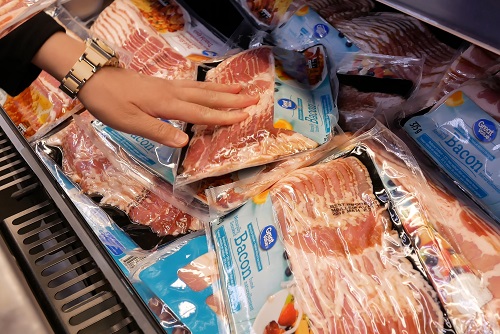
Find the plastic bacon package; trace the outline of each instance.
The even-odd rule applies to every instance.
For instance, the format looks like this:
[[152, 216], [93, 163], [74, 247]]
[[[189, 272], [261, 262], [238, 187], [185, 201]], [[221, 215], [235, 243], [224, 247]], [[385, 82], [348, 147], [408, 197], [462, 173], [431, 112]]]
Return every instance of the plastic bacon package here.
[[[214, 252], [209, 250], [206, 236], [203, 230], [187, 236], [159, 249], [150, 255], [141, 259], [135, 264], [134, 269], [130, 272], [129, 279], [162, 325], [168, 332], [181, 334], [224, 333], [224, 328], [219, 327], [219, 317], [223, 317], [223, 313], [217, 308], [219, 298], [217, 291], [213, 286], [214, 280], [218, 280], [218, 271]], [[224, 324], [224, 319], [220, 319], [220, 323]]]
[[291, 15], [299, 8], [300, 8], [305, 1], [301, 0], [233, 0], [231, 1], [242, 14], [253, 24], [261, 30], [270, 30], [288, 20]]
[[431, 159], [495, 219], [500, 222], [500, 180], [499, 167], [496, 162], [498, 155], [497, 149], [500, 139], [497, 135], [500, 124], [500, 76], [496, 76], [485, 79], [479, 80], [470, 80], [444, 97], [432, 108], [406, 120], [403, 127]]
[[325, 154], [326, 158], [311, 166], [298, 169], [284, 176], [269, 189], [233, 212], [211, 223], [211, 230], [219, 264], [223, 296], [231, 329], [236, 333], [298, 333], [345, 332], [368, 333], [406, 332], [411, 333], [472, 333], [474, 328], [496, 328], [496, 313], [489, 310], [499, 304], [491, 297], [493, 279], [489, 287], [481, 272], [469, 270], [467, 258], [453, 249], [444, 237], [438, 233], [427, 219], [426, 182], [416, 162], [400, 139], [377, 122], [373, 128], [354, 138], [342, 147]]
[[154, 29], [138, 7], [130, 0], [115, 0], [98, 15], [90, 30], [91, 35], [102, 39], [120, 51], [120, 57], [123, 52], [127, 56], [126, 67], [143, 74], [168, 79], [196, 79], [196, 67], [194, 62], [184, 56], [165, 40], [158, 31]]
[[325, 50], [320, 44], [301, 52], [269, 47], [262, 47], [244, 51], [226, 59], [217, 66], [206, 73], [205, 81], [224, 83], [239, 83], [243, 85], [243, 93], [260, 96], [259, 103], [242, 109], [250, 115], [243, 122], [228, 126], [208, 126], [196, 125], [192, 127], [192, 136], [176, 180], [176, 187], [181, 187], [189, 183], [280, 160], [291, 155], [316, 148], [332, 138], [338, 115], [336, 107], [336, 95], [337, 87], [334, 74], [329, 67]]
[[35, 14], [43, 10], [56, 1], [54, 0], [2, 0], [0, 3], [0, 38], [4, 36], [14, 29], [20, 24]]
[[40, 138], [46, 134], [52, 129], [76, 112], [81, 111], [84, 106], [77, 100], [71, 98], [58, 88], [60, 83], [47, 73], [42, 71], [35, 81], [31, 85], [18, 95], [14, 97], [10, 96], [0, 89], [0, 103], [13, 122], [26, 139], [31, 142]]
[[91, 124], [94, 119], [89, 113], [85, 112], [80, 115], [74, 115], [75, 121], [56, 133], [39, 141], [37, 146], [52, 157], [69, 177], [80, 187], [82, 192], [95, 200], [134, 241], [143, 249], [154, 249], [159, 245], [173, 241], [181, 236], [204, 228], [204, 223], [208, 218], [208, 211], [205, 205], [174, 195], [172, 185], [151, 173], [140, 165], [131, 160], [121, 149], [95, 132]]
[[338, 108], [339, 112], [339, 123], [344, 131], [356, 132], [368, 123], [373, 116], [385, 120], [389, 125], [399, 115], [404, 104], [412, 104], [414, 99], [418, 94], [423, 68], [423, 60], [410, 57], [403, 57], [358, 53], [338, 53], [337, 75], [339, 80]]

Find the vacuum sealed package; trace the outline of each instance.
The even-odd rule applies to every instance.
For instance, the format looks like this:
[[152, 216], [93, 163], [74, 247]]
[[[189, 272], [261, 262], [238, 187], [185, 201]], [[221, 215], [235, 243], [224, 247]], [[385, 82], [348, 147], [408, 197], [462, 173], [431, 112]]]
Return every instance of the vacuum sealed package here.
[[[369, 138], [363, 141], [372, 149], [382, 179], [390, 197], [395, 204], [400, 223], [404, 230], [403, 241], [411, 242], [417, 251], [419, 259], [428, 278], [435, 288], [456, 333], [497, 333], [500, 329], [498, 316], [500, 296], [498, 286], [498, 279], [500, 272], [498, 261], [500, 246], [500, 231], [495, 223], [478, 209], [476, 205], [462, 193], [455, 191], [456, 186], [435, 169], [435, 165], [426, 158], [421, 151], [412, 148], [424, 168], [427, 181], [423, 178], [414, 158], [408, 154], [409, 148], [391, 133], [386, 133], [389, 140], [377, 141]], [[373, 131], [366, 133], [371, 136]]]
[[[91, 123], [100, 135], [105, 137], [119, 146], [134, 160], [153, 173], [172, 184], [173, 184], [179, 162], [181, 150], [180, 148], [174, 148], [161, 144], [138, 135], [128, 134], [114, 129], [97, 120]], [[176, 121], [165, 121], [177, 128], [184, 131], [186, 126], [184, 122]]]
[[499, 142], [497, 135], [500, 118], [499, 106], [500, 102], [500, 80], [497, 76], [482, 80], [469, 81], [456, 90], [441, 99], [429, 112], [412, 117], [404, 123], [404, 128], [408, 133], [442, 170], [447, 174], [495, 219], [500, 222], [500, 181], [499, 168], [496, 164], [498, 154], [497, 149]]
[[20, 24], [33, 15], [43, 10], [56, 1], [54, 0], [13, 0], [9, 1], [2, 1], [0, 11], [0, 38], [4, 36], [14, 29]]
[[334, 25], [340, 31], [363, 52], [397, 56], [413, 57], [425, 60], [419, 89], [420, 103], [424, 106], [451, 63], [458, 55], [457, 51], [449, 46], [439, 41], [425, 25], [417, 19], [401, 13], [385, 12], [375, 12], [348, 20], [341, 20]]
[[493, 74], [493, 71], [489, 72], [489, 69], [494, 67], [496, 65], [500, 65], [500, 56], [475, 45], [471, 45], [461, 53], [450, 66], [441, 80], [441, 81], [435, 90], [435, 94], [431, 99], [428, 104], [431, 105], [437, 102], [444, 96], [457, 88], [468, 80], [484, 78]]
[[[92, 36], [98, 37], [104, 40], [115, 48], [118, 48], [129, 54], [130, 61], [126, 63], [126, 67], [143, 74], [168, 79], [196, 79], [196, 67], [194, 62], [185, 57], [181, 54], [160, 35], [157, 31], [152, 28], [150, 24], [131, 0], [115, 0], [101, 12], [93, 24], [90, 29]], [[116, 22], [112, 25], [108, 22]]]
[[249, 19], [249, 21], [258, 27], [263, 30], [269, 30], [283, 22], [285, 22], [290, 16], [295, 11], [302, 1], [286, 0], [270, 0], [266, 1], [256, 0], [232, 0], [231, 2], [241, 11], [243, 15]]
[[205, 199], [210, 207], [211, 215], [215, 217], [219, 217], [224, 215], [239, 207], [267, 189], [273, 184], [292, 171], [302, 167], [307, 166], [315, 162], [323, 156], [327, 152], [344, 143], [350, 138], [349, 134], [340, 133], [335, 136], [329, 142], [314, 150], [300, 153], [286, 159], [262, 166], [235, 172], [225, 176], [202, 181], [199, 191], [205, 195]]
[[338, 54], [337, 76], [339, 80], [339, 94], [338, 99], [339, 123], [343, 130], [353, 132], [358, 130], [367, 124], [372, 117], [381, 116], [390, 124], [400, 112], [401, 106], [408, 101], [411, 101], [416, 94], [421, 80], [423, 65], [423, 60], [409, 57], [399, 57], [373, 54], [353, 53]]
[[[407, 258], [413, 251], [400, 237], [402, 231], [393, 205], [386, 191], [369, 147], [357, 140], [340, 149], [325, 154], [327, 158], [314, 165], [298, 169], [283, 177], [268, 190], [257, 196], [238, 209], [211, 224], [212, 236], [217, 254], [224, 298], [231, 328], [236, 333], [298, 333], [334, 333], [343, 332], [358, 333], [375, 332], [442, 333], [448, 329], [441, 306], [431, 285], [415, 265], [414, 258]], [[384, 132], [372, 133], [369, 138], [384, 139]]]
[[217, 280], [217, 266], [214, 252], [208, 250], [207, 238], [204, 232], [199, 232], [183, 238], [138, 261], [130, 274], [129, 278], [160, 322], [166, 329], [173, 328], [173, 333], [185, 334], [220, 333], [224, 332], [219, 327], [217, 318], [224, 315], [217, 308], [219, 299], [213, 287], [213, 280]]
[[93, 119], [89, 113], [74, 116], [76, 120], [56, 133], [38, 142], [37, 146], [59, 164], [64, 172], [79, 186], [82, 192], [94, 199], [135, 242], [143, 249], [153, 249], [161, 244], [168, 243], [185, 234], [204, 228], [205, 210], [203, 206], [174, 195], [172, 185], [160, 178], [155, 176], [133, 161], [117, 147], [106, 141], [97, 134], [90, 123]]
[[42, 71], [36, 80], [31, 85], [18, 95], [13, 98], [0, 89], [0, 104], [9, 116], [18, 129], [28, 141], [34, 141], [40, 138], [73, 114], [83, 109], [83, 105], [77, 100], [71, 98], [58, 88], [60, 84], [58, 81], [47, 73]]
[[190, 14], [189, 8], [179, 1], [171, 0], [167, 1], [147, 0], [131, 0], [133, 4], [137, 7], [142, 15], [148, 22], [152, 28], [160, 34], [168, 43], [172, 47], [181, 55], [195, 62], [201, 62], [209, 60], [214, 57], [221, 56], [227, 52], [227, 46], [224, 38], [212, 28], [206, 26], [201, 22], [197, 20], [195, 16]]
[[[144, 261], [160, 251], [154, 252], [146, 252], [138, 246], [130, 236], [125, 232], [93, 201], [79, 190], [76, 186], [59, 167], [50, 156], [43, 151], [41, 146], [35, 146], [36, 152], [44, 164], [52, 174], [58, 183], [71, 200], [82, 216], [103, 245], [124, 275], [129, 278], [133, 289], [154, 314], [166, 334], [186, 334], [190, 333], [185, 324], [153, 293], [154, 287], [150, 289], [142, 282], [130, 279], [132, 273], [137, 271], [137, 267]], [[200, 261], [205, 257], [201, 256], [191, 261], [199, 267], [193, 268], [188, 265], [178, 270], [191, 271], [187, 275], [203, 270], [200, 266]], [[196, 243], [196, 252], [206, 252], [207, 244], [206, 239]], [[205, 237], [204, 232], [193, 233], [193, 240], [198, 236]], [[158, 268], [163, 272], [173, 273], [170, 266], [167, 271], [165, 268]], [[175, 242], [180, 245], [180, 240]]]
[[375, 7], [375, 2], [371, 0], [308, 0], [307, 5], [322, 16], [327, 21], [332, 24], [342, 20], [346, 20], [365, 15]]
[[302, 50], [312, 45], [321, 44], [327, 49], [332, 61], [338, 61], [336, 53], [357, 52], [361, 50], [349, 40], [308, 6], [303, 6], [285, 23], [274, 29], [271, 33], [271, 40], [276, 46], [287, 49], [296, 50]]
[[215, 126], [193, 125], [192, 130], [193, 134], [175, 184], [180, 186], [209, 177], [224, 175], [239, 170], [276, 161], [297, 153], [315, 148], [331, 139], [333, 129], [337, 122], [336, 94], [337, 86], [328, 64], [326, 52], [322, 46], [318, 45], [301, 52], [290, 51], [278, 48], [262, 47], [245, 51], [223, 61], [216, 67], [207, 72], [205, 81], [221, 83], [239, 83], [244, 87], [241, 93], [260, 96], [259, 103], [242, 109], [250, 116], [240, 123], [228, 126]]

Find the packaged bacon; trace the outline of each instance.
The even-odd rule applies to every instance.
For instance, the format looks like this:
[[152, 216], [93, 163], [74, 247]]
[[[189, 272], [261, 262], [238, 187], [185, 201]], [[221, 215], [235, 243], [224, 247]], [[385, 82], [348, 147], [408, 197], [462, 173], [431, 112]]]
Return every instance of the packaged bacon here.
[[279, 47], [292, 50], [302, 50], [316, 44], [322, 44], [329, 52], [333, 68], [338, 60], [337, 53], [359, 52], [360, 50], [351, 40], [347, 39], [345, 35], [341, 33], [309, 6], [304, 6], [297, 10], [294, 14], [287, 22], [274, 29], [270, 34], [271, 40], [273, 44]]
[[362, 51], [366, 53], [385, 54], [383, 55], [412, 57], [424, 60], [422, 78], [419, 89], [420, 104], [424, 106], [451, 63], [459, 54], [456, 50], [438, 40], [424, 23], [415, 18], [401, 13], [385, 12], [374, 12], [348, 20], [340, 20], [334, 26]]
[[[402, 238], [413, 245], [429, 280], [433, 284], [454, 328], [457, 333], [494, 333], [499, 331], [499, 299], [497, 279], [500, 275], [500, 269], [497, 265], [500, 247], [500, 231], [495, 223], [480, 211], [477, 206], [454, 186], [443, 174], [437, 173], [435, 165], [420, 152], [415, 144], [410, 145], [425, 173], [428, 182], [424, 182], [420, 169], [410, 167], [416, 165], [416, 161], [408, 154], [401, 152], [410, 152], [409, 148], [398, 139], [388, 133], [387, 138], [394, 137], [389, 140], [377, 142], [371, 139], [363, 141], [373, 150], [375, 161], [385, 187], [396, 208], [400, 223], [405, 233]], [[367, 135], [372, 135], [372, 130]]]
[[0, 1], [0, 38], [7, 34], [33, 15], [45, 9], [55, 1], [53, 0], [9, 0], [9, 1]]
[[500, 79], [498, 76], [482, 80], [471, 80], [444, 97], [433, 107], [425, 113], [407, 119], [404, 123], [404, 128], [426, 154], [470, 196], [496, 220], [500, 222], [500, 177], [498, 173], [499, 167], [496, 162], [498, 157], [497, 148], [500, 142], [497, 133], [500, 126]]
[[327, 21], [332, 24], [342, 20], [346, 20], [365, 15], [375, 7], [375, 2], [371, 0], [308, 0], [307, 5], [322, 16]]
[[430, 283], [401, 225], [398, 203], [393, 202], [383, 180], [381, 173], [375, 158], [376, 154], [363, 139], [390, 145], [387, 149], [398, 148], [389, 131], [379, 124], [364, 138], [357, 137], [341, 148], [325, 154], [326, 158], [311, 166], [298, 169], [285, 175], [269, 189], [226, 216], [211, 223], [212, 236], [217, 254], [223, 294], [231, 330], [237, 333], [431, 333], [454, 332]]
[[101, 38], [117, 49], [121, 49], [131, 60], [127, 62], [126, 67], [144, 74], [169, 79], [196, 79], [196, 71], [195, 64], [180, 53], [161, 36], [150, 24], [138, 8], [132, 2], [132, 0], [115, 0], [101, 12], [93, 24], [90, 29], [91, 35]]
[[151, 0], [131, 0], [153, 29], [159, 33], [179, 54], [195, 62], [204, 62], [216, 57], [225, 55], [228, 50], [225, 37], [210, 26], [206, 25], [197, 19], [188, 6], [176, 0], [163, 1]]
[[43, 71], [36, 80], [31, 85], [18, 95], [13, 98], [0, 89], [0, 104], [23, 135], [29, 141], [34, 141], [42, 137], [55, 127], [73, 114], [83, 109], [83, 105], [78, 100], [68, 97], [64, 92], [59, 89], [59, 82], [47, 73]]
[[203, 229], [206, 208], [191, 201], [174, 195], [172, 185], [160, 178], [155, 176], [133, 161], [117, 147], [106, 141], [95, 132], [91, 124], [94, 119], [88, 112], [75, 116], [75, 121], [56, 133], [38, 142], [37, 146], [56, 161], [66, 175], [79, 186], [82, 192], [94, 199], [133, 240], [143, 249], [153, 249], [161, 244], [168, 243], [189, 232]]
[[193, 134], [182, 163], [182, 168], [176, 180], [177, 187], [203, 179], [227, 174], [234, 171], [273, 162], [294, 154], [313, 149], [331, 139], [338, 115], [336, 107], [336, 83], [328, 64], [326, 51], [320, 44], [302, 52], [291, 51], [278, 48], [262, 47], [245, 51], [223, 61], [216, 67], [207, 72], [205, 81], [224, 83], [239, 83], [243, 85], [243, 93], [254, 95], [258, 94], [260, 98], [258, 104], [242, 109], [250, 115], [243, 122], [229, 126], [213, 126], [193, 125], [192, 130]]
[[441, 99], [441, 98], [469, 80], [485, 78], [494, 74], [494, 71], [489, 71], [490, 68], [500, 65], [500, 56], [482, 48], [472, 44], [460, 54], [450, 66], [439, 84], [435, 90], [435, 94], [429, 102], [428, 105], [432, 105]]
[[217, 318], [224, 315], [217, 308], [219, 299], [217, 291], [212, 287], [214, 280], [218, 280], [218, 272], [214, 251], [209, 251], [206, 234], [201, 231], [180, 239], [169, 245], [162, 248], [137, 262], [134, 268], [130, 273], [130, 280], [139, 292], [142, 298], [148, 301], [148, 306], [157, 317], [160, 323], [168, 332], [179, 333], [223, 333], [224, 329], [219, 327]]
[[[173, 148], [145, 138], [140, 136], [125, 133], [114, 129], [95, 119], [92, 123], [95, 130], [103, 137], [110, 141], [115, 145], [120, 147], [131, 159], [140, 164], [148, 170], [173, 185], [178, 166], [181, 152], [181, 148]], [[176, 128], [184, 131], [186, 126], [185, 122], [177, 121], [165, 121]]]
[[286, 22], [289, 17], [299, 8], [304, 1], [290, 0], [233, 0], [231, 1], [242, 14], [245, 17], [253, 24], [260, 29], [265, 30], [269, 30], [279, 25], [283, 22]]
[[371, 118], [379, 116], [388, 123], [392, 122], [400, 112], [404, 104], [410, 104], [418, 94], [418, 89], [422, 76], [423, 60], [409, 57], [399, 57], [373, 54], [353, 53], [338, 54], [337, 76], [339, 80], [339, 94], [338, 98], [339, 118], [339, 124], [344, 131], [355, 132], [368, 124]]

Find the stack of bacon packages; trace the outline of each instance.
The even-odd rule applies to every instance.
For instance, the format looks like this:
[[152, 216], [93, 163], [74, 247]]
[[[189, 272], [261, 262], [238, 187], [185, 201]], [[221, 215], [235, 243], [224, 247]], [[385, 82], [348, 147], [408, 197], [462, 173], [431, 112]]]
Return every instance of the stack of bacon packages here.
[[[265, 191], [222, 218], [212, 221], [210, 230], [218, 260], [222, 297], [220, 308], [226, 310], [230, 330], [235, 333], [491, 333], [500, 330], [496, 281], [499, 274], [497, 262], [500, 238], [499, 231], [434, 185], [430, 188], [408, 148], [390, 131], [378, 122], [372, 129], [351, 139], [348, 143], [323, 154], [323, 159], [312, 165], [289, 172]], [[448, 213], [457, 218], [452, 227], [447, 225]], [[480, 259], [481, 250], [488, 256]]]

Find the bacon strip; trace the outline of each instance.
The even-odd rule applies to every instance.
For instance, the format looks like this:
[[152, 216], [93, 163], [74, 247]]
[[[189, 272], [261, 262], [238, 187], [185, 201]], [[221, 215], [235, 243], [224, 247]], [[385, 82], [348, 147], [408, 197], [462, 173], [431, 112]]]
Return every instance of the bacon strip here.
[[434, 291], [404, 256], [397, 233], [391, 231], [389, 218], [385, 209], [379, 205], [373, 194], [373, 187], [366, 167], [356, 158], [348, 157], [295, 171], [273, 186], [270, 193], [279, 223], [283, 232], [285, 248], [288, 254], [296, 284], [294, 296], [311, 321], [314, 333], [441, 333], [444, 316], [434, 298]]

